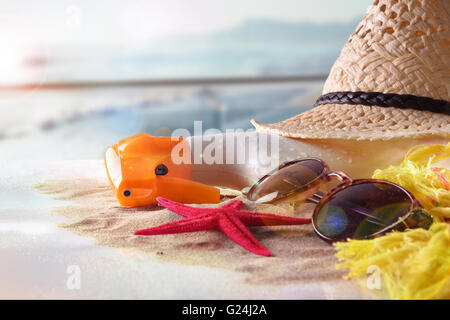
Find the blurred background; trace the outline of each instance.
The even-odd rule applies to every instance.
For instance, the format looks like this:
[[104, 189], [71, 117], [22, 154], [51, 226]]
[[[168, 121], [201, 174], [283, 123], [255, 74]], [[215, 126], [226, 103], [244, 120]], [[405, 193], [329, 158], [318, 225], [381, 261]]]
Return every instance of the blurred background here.
[[141, 131], [160, 136], [169, 136], [174, 129], [185, 128], [193, 133], [194, 120], [203, 120], [203, 130], [211, 128], [222, 130], [237, 128], [246, 130], [251, 128], [250, 119], [268, 123], [280, 121], [310, 108], [320, 93], [328, 72], [343, 46], [373, 0], [163, 0], [129, 1], [103, 0], [66, 0], [14, 1], [0, 0], [0, 159], [101, 159], [107, 147], [121, 139]]

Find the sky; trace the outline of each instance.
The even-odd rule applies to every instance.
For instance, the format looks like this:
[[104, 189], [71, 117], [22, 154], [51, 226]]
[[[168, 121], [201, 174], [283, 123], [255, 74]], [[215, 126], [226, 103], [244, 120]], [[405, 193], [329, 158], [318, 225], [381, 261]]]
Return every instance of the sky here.
[[0, 0], [0, 40], [54, 44], [123, 44], [176, 35], [190, 35], [207, 34], [232, 27], [250, 19], [274, 19], [286, 21], [309, 21], [322, 23], [333, 21], [347, 21], [363, 15], [373, 0], [208, 0], [72, 0], [41, 0], [37, 1], [21, 0]]

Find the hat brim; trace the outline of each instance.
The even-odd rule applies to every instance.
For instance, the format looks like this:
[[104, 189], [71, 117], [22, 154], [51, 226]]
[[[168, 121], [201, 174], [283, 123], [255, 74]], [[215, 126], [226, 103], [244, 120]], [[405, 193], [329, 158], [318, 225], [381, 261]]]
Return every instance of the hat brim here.
[[264, 124], [251, 120], [257, 131], [295, 138], [312, 139], [333, 139], [356, 140], [388, 140], [398, 138], [414, 138], [435, 136], [440, 137], [450, 137], [450, 116], [443, 114], [425, 111], [420, 111], [412, 109], [402, 109], [391, 107], [383, 107], [340, 104], [329, 104], [319, 106], [286, 120], [272, 124]]

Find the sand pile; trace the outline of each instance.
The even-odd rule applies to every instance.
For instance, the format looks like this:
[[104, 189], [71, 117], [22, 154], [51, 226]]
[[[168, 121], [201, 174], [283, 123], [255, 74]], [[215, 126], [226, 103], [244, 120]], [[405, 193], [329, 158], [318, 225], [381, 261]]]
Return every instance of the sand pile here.
[[[273, 253], [273, 257], [262, 257], [249, 252], [233, 242], [220, 232], [212, 231], [168, 235], [148, 236], [134, 236], [133, 231], [181, 219], [178, 215], [162, 207], [125, 208], [119, 206], [106, 180], [64, 180], [48, 181], [35, 186], [41, 192], [52, 194], [56, 199], [72, 201], [70, 206], [56, 207], [51, 214], [69, 218], [69, 222], [60, 226], [76, 234], [93, 238], [98, 244], [125, 250], [129, 249], [145, 258], [150, 255], [162, 261], [188, 265], [198, 265], [233, 270], [243, 274], [246, 281], [253, 284], [289, 284], [301, 282], [332, 282], [339, 281], [345, 272], [335, 270], [334, 248], [317, 237], [314, 233], [311, 225], [296, 226], [256, 227], [250, 229], [260, 243]], [[280, 214], [289, 214], [290, 208], [270, 205], [257, 205], [248, 201], [235, 191], [221, 190], [224, 195], [237, 195], [236, 199], [244, 201], [243, 209]], [[300, 216], [307, 217], [311, 216], [311, 208], [306, 206]], [[230, 201], [230, 197], [225, 197], [223, 202]], [[201, 205], [212, 207], [218, 205]]]

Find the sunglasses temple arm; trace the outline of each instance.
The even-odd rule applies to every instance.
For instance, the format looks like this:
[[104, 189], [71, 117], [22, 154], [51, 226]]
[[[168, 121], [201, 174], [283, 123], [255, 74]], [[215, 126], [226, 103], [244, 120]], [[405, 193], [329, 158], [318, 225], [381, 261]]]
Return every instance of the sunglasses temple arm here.
[[416, 201], [416, 202], [413, 208], [405, 220], [409, 228], [420, 228], [429, 229], [429, 228], [433, 223], [434, 222], [433, 217]]
[[324, 191], [318, 190], [316, 193], [311, 196], [312, 197], [307, 198], [307, 201], [311, 202], [315, 204], [319, 204], [321, 200], [326, 193]]
[[329, 180], [331, 177], [335, 177], [336, 178], [342, 182], [344, 183], [348, 183], [352, 182], [352, 180], [348, 175], [343, 172], [339, 171], [328, 171], [325, 175]]
[[[326, 180], [330, 180], [333, 176], [337, 178], [342, 182], [336, 186], [328, 192], [332, 192], [335, 188], [341, 187], [343, 184], [347, 184], [352, 182], [352, 180], [349, 176], [342, 172], [338, 171], [329, 171], [325, 173]], [[307, 200], [316, 204], [319, 204], [321, 200], [326, 194], [326, 192], [319, 190], [314, 194], [314, 195], [308, 198], [307, 199]]]

